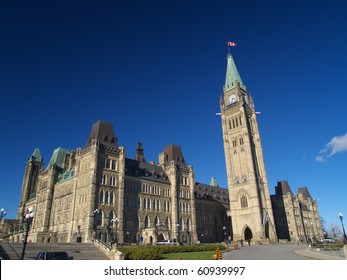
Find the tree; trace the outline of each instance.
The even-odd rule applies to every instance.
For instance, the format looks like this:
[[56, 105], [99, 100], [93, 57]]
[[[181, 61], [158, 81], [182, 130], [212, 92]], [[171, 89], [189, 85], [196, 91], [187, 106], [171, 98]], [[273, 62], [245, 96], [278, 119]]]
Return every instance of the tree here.
[[327, 232], [328, 232], [329, 238], [331, 238], [336, 239], [334, 238], [342, 239], [343, 237], [343, 232], [341, 226], [337, 224], [330, 224], [329, 229]]

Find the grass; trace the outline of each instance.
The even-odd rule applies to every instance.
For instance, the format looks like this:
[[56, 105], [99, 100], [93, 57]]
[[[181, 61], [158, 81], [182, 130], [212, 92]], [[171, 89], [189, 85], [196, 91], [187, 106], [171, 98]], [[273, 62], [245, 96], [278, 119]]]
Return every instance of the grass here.
[[177, 260], [179, 256], [181, 259], [182, 260], [212, 260], [214, 255], [215, 251], [202, 251], [200, 252], [183, 252], [179, 253], [163, 254], [162, 256], [164, 260]]
[[344, 245], [344, 243], [342, 242], [336, 242], [334, 243], [330, 243], [326, 244], [326, 248], [324, 249], [329, 250], [337, 250], [341, 249]]

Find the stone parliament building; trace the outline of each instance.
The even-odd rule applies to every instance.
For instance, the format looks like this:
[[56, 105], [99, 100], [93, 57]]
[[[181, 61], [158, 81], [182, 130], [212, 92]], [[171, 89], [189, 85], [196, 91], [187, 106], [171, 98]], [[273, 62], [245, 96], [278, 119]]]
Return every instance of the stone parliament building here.
[[196, 182], [193, 167], [186, 162], [181, 146], [171, 144], [165, 147], [159, 155], [158, 163], [146, 161], [142, 142], [138, 143], [134, 160], [126, 157], [126, 148], [119, 145], [112, 124], [102, 121], [95, 122], [84, 147], [72, 150], [63, 148], [55, 149], [46, 168], [39, 149], [35, 149], [26, 164], [16, 223], [6, 227], [12, 241], [23, 241], [23, 224], [28, 207], [34, 207], [35, 213], [28, 238], [32, 242], [75, 242], [90, 243], [96, 240], [104, 242], [154, 244], [160, 240], [175, 239], [181, 243], [207, 243], [239, 240], [241, 239], [263, 244], [285, 240], [292, 242], [306, 241], [313, 242], [324, 238], [317, 203], [310, 195], [307, 188], [299, 188], [298, 194], [294, 194], [286, 181], [277, 182], [274, 195], [270, 196], [253, 98], [249, 95], [236, 67], [233, 57], [229, 52], [227, 59], [226, 80], [220, 100], [220, 110], [228, 185], [227, 188], [220, 187], [214, 178], [207, 184]]

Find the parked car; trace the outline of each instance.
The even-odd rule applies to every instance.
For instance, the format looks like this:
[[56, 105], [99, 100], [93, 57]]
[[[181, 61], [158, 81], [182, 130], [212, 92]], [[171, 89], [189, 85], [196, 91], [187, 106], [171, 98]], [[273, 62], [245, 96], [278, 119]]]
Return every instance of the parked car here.
[[174, 239], [172, 240], [165, 240], [158, 242], [157, 241], [157, 245], [176, 245], [176, 240]]
[[63, 251], [54, 251], [48, 252], [43, 251], [39, 252], [36, 258], [36, 260], [72, 260], [73, 258], [74, 257], [70, 257], [67, 252]]

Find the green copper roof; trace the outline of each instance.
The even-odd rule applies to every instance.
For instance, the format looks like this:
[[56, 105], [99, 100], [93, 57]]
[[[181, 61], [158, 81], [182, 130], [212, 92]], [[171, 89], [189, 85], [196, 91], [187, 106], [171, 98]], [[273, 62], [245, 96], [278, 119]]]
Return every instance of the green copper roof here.
[[218, 183], [215, 177], [212, 177], [211, 180], [210, 185], [215, 187], [219, 187]]
[[41, 162], [42, 160], [42, 158], [39, 148], [36, 148], [33, 153], [31, 157], [36, 161], [37, 161]]
[[68, 170], [67, 169], [64, 173], [60, 174], [59, 175], [57, 180], [57, 184], [59, 184], [69, 180], [73, 178], [75, 174], [75, 168], [73, 167], [72, 169]]
[[225, 83], [224, 88], [224, 92], [226, 92], [236, 87], [238, 82], [241, 88], [245, 88], [244, 84], [243, 84], [240, 76], [233, 58], [231, 54], [229, 52], [227, 59], [227, 66]]
[[62, 148], [58, 147], [60, 148], [55, 149], [52, 156], [46, 169], [48, 169], [50, 166], [55, 164], [61, 168], [63, 168], [64, 160], [66, 154], [70, 154], [70, 151], [66, 149]]

